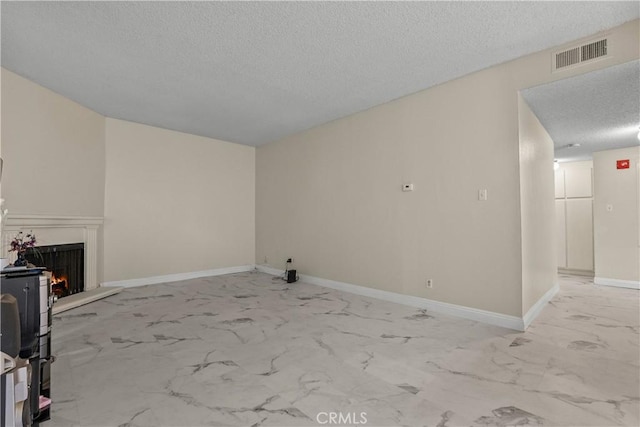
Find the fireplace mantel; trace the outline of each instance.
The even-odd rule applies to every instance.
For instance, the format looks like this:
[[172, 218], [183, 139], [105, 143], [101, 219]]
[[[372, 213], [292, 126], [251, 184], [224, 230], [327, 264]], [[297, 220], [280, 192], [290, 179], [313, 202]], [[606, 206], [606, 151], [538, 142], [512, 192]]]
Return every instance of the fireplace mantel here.
[[[38, 245], [43, 245], [73, 243], [84, 243], [85, 264], [85, 290], [95, 289], [99, 286], [97, 265], [98, 253], [98, 232], [104, 221], [104, 217], [68, 216], [10, 214], [4, 219], [2, 230], [2, 254], [7, 254], [9, 243], [19, 231], [28, 232], [33, 231], [36, 236]], [[10, 261], [14, 262], [15, 254], [10, 253]]]
[[13, 214], [9, 213], [5, 219], [4, 227], [10, 227], [18, 225], [37, 228], [56, 227], [101, 226], [104, 222], [104, 217], [72, 216], [61, 216], [39, 215]]

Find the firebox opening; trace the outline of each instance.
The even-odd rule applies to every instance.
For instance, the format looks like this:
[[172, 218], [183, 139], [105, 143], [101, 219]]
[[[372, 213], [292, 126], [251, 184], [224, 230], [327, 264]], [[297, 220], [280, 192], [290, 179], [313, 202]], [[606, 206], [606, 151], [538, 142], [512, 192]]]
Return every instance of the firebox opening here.
[[70, 293], [68, 284], [69, 280], [66, 275], [55, 276], [57, 275], [52, 271], [51, 281], [52, 293], [56, 295], [60, 298], [60, 297], [64, 297], [70, 295]]
[[58, 298], [69, 296], [84, 291], [84, 243], [75, 243], [73, 244], [68, 244], [41, 246], [31, 248], [27, 251], [25, 256], [28, 261], [36, 266], [45, 268], [51, 275], [51, 281], [52, 293], [58, 296]]

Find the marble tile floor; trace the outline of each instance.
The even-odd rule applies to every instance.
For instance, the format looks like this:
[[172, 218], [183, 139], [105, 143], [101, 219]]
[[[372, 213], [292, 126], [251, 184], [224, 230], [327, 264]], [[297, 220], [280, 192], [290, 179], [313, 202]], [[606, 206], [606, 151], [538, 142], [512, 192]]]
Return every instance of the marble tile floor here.
[[341, 413], [343, 425], [391, 426], [507, 426], [518, 425], [581, 426], [640, 425], [639, 292], [634, 290], [594, 286], [587, 278], [560, 276], [560, 291], [524, 334], [519, 332], [302, 283], [288, 284], [267, 274], [250, 272], [128, 289], [110, 297], [54, 316], [53, 351], [57, 358], [52, 368], [53, 418], [44, 426], [291, 426], [328, 425], [330, 413]]

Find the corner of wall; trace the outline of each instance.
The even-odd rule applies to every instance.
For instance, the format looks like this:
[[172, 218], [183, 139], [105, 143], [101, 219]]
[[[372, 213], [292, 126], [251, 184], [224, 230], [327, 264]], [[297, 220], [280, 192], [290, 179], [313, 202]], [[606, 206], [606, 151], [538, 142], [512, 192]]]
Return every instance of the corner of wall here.
[[551, 138], [519, 92], [518, 94], [519, 159], [521, 244], [522, 248], [522, 313], [525, 324], [537, 315], [539, 305], [557, 285], [557, 261], [555, 239], [555, 209], [553, 160], [554, 146]]

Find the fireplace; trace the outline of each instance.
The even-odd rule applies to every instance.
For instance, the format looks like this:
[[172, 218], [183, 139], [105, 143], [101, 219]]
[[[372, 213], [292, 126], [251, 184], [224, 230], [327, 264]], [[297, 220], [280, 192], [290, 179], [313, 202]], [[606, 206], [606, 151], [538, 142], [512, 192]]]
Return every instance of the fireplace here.
[[[98, 255], [98, 248], [102, 232], [103, 218], [101, 217], [17, 214], [9, 213], [2, 222], [2, 248], [9, 248], [11, 241], [19, 231], [26, 233], [32, 232], [37, 236], [37, 240], [40, 245], [69, 244], [78, 242], [84, 243], [84, 291], [90, 291], [98, 288], [100, 283]], [[15, 252], [9, 252], [8, 257], [10, 263], [14, 262], [16, 257]], [[41, 265], [38, 261], [35, 265]]]
[[52, 294], [56, 295], [60, 298], [75, 294], [85, 290], [84, 257], [84, 243], [75, 243], [71, 244], [65, 244], [42, 246], [35, 247], [28, 250], [25, 257], [31, 263], [37, 266], [45, 267], [51, 274], [51, 278]]

